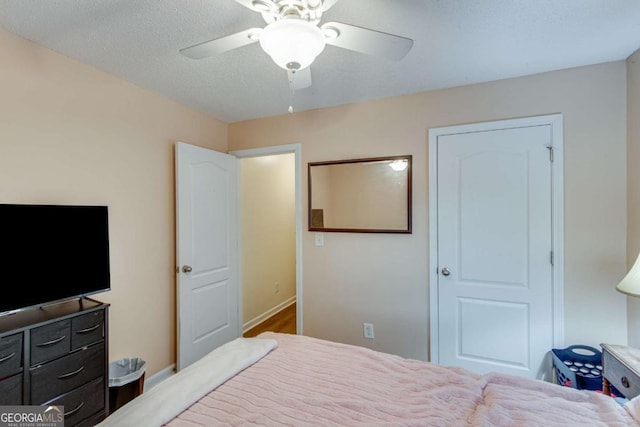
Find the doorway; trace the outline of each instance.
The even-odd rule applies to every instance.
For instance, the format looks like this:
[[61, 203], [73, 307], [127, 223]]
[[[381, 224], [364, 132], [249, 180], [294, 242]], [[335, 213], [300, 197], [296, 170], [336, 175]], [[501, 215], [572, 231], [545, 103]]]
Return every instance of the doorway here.
[[238, 159], [239, 217], [241, 233], [239, 237], [241, 304], [242, 336], [254, 336], [265, 330], [288, 333], [302, 333], [301, 278], [300, 266], [301, 254], [301, 183], [298, 145], [287, 145], [254, 150], [245, 150], [232, 152]]
[[429, 136], [430, 172], [430, 257], [431, 359], [436, 363], [462, 367], [481, 374], [491, 371], [549, 380], [553, 377], [549, 351], [562, 342], [562, 127], [560, 114], [537, 117], [432, 129]]

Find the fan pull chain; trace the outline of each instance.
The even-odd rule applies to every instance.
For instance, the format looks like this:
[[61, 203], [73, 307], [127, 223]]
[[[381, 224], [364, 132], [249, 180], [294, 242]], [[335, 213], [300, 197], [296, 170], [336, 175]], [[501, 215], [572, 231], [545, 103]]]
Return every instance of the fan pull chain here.
[[292, 72], [290, 76], [289, 84], [290, 88], [290, 104], [288, 108], [288, 112], [291, 114], [294, 110], [293, 105], [295, 93], [293, 82], [295, 78], [295, 72]]
[[288, 108], [288, 112], [290, 113], [293, 113], [294, 109], [293, 108], [293, 104], [294, 92], [293, 90], [291, 91], [290, 104]]

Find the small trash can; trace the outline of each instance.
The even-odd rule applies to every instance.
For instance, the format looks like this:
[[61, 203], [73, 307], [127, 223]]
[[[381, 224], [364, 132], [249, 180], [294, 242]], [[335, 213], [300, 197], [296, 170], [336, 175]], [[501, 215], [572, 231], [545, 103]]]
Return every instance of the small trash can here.
[[109, 364], [109, 413], [112, 413], [142, 393], [144, 388], [144, 382], [146, 366], [146, 362], [138, 357], [120, 359]]

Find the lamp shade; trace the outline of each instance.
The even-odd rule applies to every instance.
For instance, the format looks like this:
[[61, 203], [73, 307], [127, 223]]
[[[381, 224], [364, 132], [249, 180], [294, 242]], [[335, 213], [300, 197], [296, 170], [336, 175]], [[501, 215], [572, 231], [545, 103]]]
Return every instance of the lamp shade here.
[[617, 286], [617, 290], [620, 292], [630, 296], [640, 297], [640, 255], [639, 255], [632, 267], [626, 275]]
[[313, 61], [323, 50], [325, 46], [325, 39], [321, 30], [315, 25], [299, 19], [284, 19], [272, 23], [265, 27], [260, 36], [260, 44], [262, 48], [273, 60], [277, 65], [287, 70], [299, 70], [308, 67]]

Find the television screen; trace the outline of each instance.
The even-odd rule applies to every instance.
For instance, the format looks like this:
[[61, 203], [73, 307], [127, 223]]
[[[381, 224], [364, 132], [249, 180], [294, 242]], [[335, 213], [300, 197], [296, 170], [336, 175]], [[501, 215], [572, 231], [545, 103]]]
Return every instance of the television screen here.
[[108, 210], [106, 206], [84, 206], [0, 204], [0, 238], [3, 248], [0, 258], [0, 277], [3, 292], [0, 301], [0, 313], [6, 313], [106, 291], [110, 289]]

